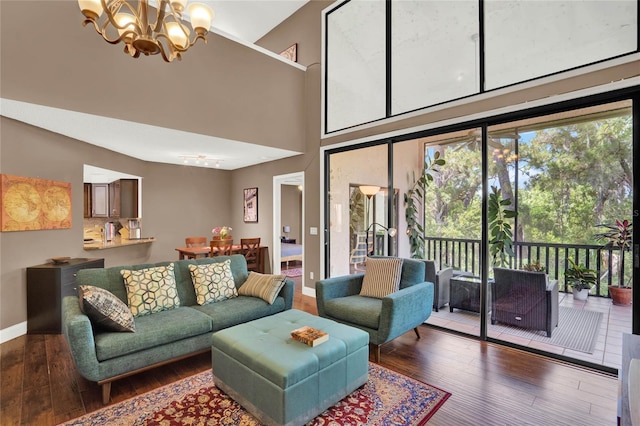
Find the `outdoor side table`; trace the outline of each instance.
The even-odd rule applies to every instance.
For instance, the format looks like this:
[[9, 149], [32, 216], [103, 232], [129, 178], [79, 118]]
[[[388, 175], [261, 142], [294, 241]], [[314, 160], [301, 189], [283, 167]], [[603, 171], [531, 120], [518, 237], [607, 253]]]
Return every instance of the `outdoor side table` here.
[[[467, 276], [456, 276], [451, 278], [450, 283], [450, 299], [449, 304], [450, 312], [453, 312], [453, 308], [479, 313], [480, 311], [480, 294], [481, 280], [479, 277]], [[491, 288], [491, 281], [489, 281], [487, 300], [490, 300]]]

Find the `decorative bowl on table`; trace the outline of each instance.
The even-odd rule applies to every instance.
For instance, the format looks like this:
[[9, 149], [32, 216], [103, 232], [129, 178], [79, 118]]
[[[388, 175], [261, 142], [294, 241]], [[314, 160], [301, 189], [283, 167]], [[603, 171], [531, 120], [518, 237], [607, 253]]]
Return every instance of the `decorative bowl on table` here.
[[51, 258], [52, 262], [55, 264], [64, 264], [69, 262], [71, 258], [67, 256], [63, 257], [55, 257]]

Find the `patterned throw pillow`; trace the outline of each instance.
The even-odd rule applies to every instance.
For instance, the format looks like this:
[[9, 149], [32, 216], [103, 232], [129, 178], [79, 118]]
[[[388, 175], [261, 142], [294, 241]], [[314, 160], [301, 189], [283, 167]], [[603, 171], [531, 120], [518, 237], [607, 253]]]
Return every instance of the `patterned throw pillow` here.
[[391, 257], [383, 258], [366, 258], [365, 273], [361, 290], [359, 295], [381, 299], [392, 293], [398, 291], [400, 283], [403, 259]]
[[251, 271], [247, 279], [238, 290], [239, 295], [258, 297], [264, 299], [268, 304], [273, 304], [278, 294], [286, 281], [286, 275], [276, 275], [262, 274]]
[[233, 298], [238, 296], [230, 265], [232, 260], [228, 259], [223, 262], [200, 265], [189, 264], [189, 268], [197, 298], [197, 303], [201, 305]]
[[117, 297], [110, 292], [100, 287], [81, 285], [78, 290], [79, 303], [81, 311], [89, 318], [96, 327], [111, 331], [126, 331], [135, 332], [135, 325], [133, 316], [127, 305]]
[[129, 308], [135, 317], [150, 314], [156, 312], [173, 309], [181, 305], [177, 291], [174, 273], [174, 264], [172, 263], [167, 266], [149, 268], [137, 270], [128, 270], [124, 269], [120, 271], [125, 281]]

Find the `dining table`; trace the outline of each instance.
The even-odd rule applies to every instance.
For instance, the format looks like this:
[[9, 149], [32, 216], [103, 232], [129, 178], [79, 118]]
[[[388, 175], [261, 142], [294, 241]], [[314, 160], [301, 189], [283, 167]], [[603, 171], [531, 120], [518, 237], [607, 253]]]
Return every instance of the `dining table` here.
[[[178, 253], [179, 260], [190, 259], [194, 259], [207, 257], [211, 257], [211, 246], [197, 246], [195, 247], [179, 247], [174, 249], [179, 252]], [[269, 273], [266, 269], [267, 264], [266, 260], [268, 257], [268, 246], [259, 246], [258, 267], [256, 268], [256, 272], [265, 273]], [[240, 244], [234, 244], [232, 247], [232, 254], [242, 254], [242, 248]], [[217, 251], [218, 247], [213, 249]]]

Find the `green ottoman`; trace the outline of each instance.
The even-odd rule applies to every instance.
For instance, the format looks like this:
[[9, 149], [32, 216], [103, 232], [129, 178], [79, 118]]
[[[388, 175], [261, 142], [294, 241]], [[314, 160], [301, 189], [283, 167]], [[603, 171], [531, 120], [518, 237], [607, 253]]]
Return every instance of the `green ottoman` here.
[[[365, 383], [368, 377], [369, 334], [361, 330], [297, 310], [289, 310], [222, 330], [212, 334], [212, 367], [215, 384], [266, 425], [302, 425], [317, 416]], [[290, 338], [290, 331], [303, 326], [310, 326], [329, 333], [329, 340], [315, 347], [311, 347]]]

